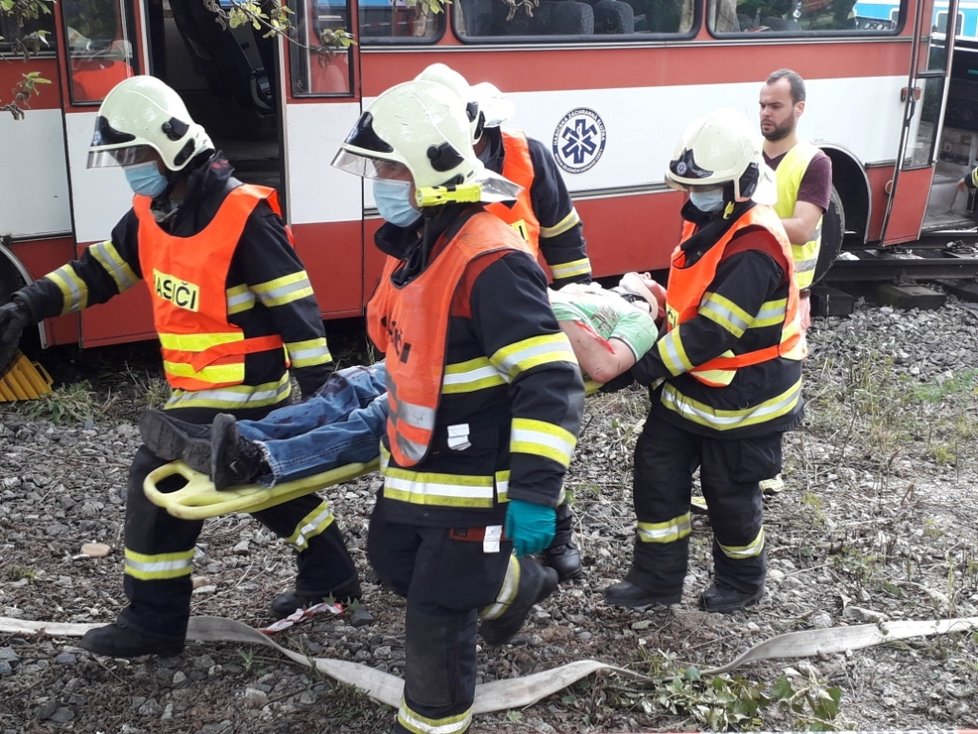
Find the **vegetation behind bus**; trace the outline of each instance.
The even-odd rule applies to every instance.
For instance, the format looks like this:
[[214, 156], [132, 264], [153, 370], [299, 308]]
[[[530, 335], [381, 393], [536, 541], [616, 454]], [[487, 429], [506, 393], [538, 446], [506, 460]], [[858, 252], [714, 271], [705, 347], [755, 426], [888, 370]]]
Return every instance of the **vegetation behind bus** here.
[[[32, 96], [39, 94], [41, 85], [50, 85], [51, 81], [43, 77], [36, 71], [28, 71], [22, 75], [22, 79], [12, 88], [12, 98], [7, 102], [0, 96], [0, 110], [10, 112], [16, 120], [22, 119]], [[0, 0], [0, 16], [8, 16], [21, 28], [26, 24], [38, 20], [43, 16], [50, 15], [54, 0]], [[0, 41], [9, 43], [13, 51], [28, 59], [44, 47], [50, 46], [48, 30], [37, 29], [15, 39], [5, 39], [0, 35]]]

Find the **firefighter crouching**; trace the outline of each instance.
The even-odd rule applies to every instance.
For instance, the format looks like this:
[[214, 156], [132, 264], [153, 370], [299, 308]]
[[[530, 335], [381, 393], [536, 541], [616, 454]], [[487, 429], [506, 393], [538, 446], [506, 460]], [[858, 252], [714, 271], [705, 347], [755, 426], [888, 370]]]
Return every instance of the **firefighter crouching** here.
[[382, 444], [381, 469], [384, 479], [371, 519], [367, 554], [381, 581], [407, 599], [405, 689], [393, 731], [455, 734], [469, 730], [476, 678], [476, 634], [480, 615], [483, 639], [497, 645], [515, 635], [533, 604], [554, 591], [557, 573], [525, 556], [543, 550], [554, 536], [555, 512], [563, 477], [575, 446], [583, 405], [583, 383], [574, 355], [549, 306], [545, 277], [513, 229], [483, 209], [483, 203], [515, 198], [517, 186], [484, 168], [473, 152], [466, 103], [442, 83], [415, 80], [388, 89], [368, 108], [339, 150], [332, 165], [373, 180], [374, 194], [384, 223], [375, 244], [388, 255], [379, 287], [368, 305], [368, 335], [386, 355], [390, 414]]
[[[166, 377], [172, 389], [164, 410], [192, 423], [209, 423], [216, 413], [231, 412], [240, 417], [258, 417], [291, 400], [286, 352], [303, 393], [312, 394], [328, 377], [330, 359], [318, 304], [282, 219], [274, 190], [240, 183], [203, 128], [193, 121], [178, 94], [155, 77], [135, 76], [118, 83], [101, 104], [89, 153], [88, 167], [121, 166], [135, 194], [132, 207], [114, 228], [110, 240], [90, 246], [83, 255], [13, 295], [19, 327], [104, 302], [144, 279], [149, 288]], [[190, 609], [192, 558], [202, 522], [176, 519], [148, 501], [143, 492], [144, 477], [165, 462], [143, 446], [136, 454], [129, 474], [125, 524], [124, 590], [129, 602], [114, 624], [88, 631], [79, 644], [89, 651], [121, 658], [146, 654], [175, 655], [183, 649]], [[254, 516], [298, 550], [297, 590], [280, 596], [272, 603], [275, 616], [283, 616], [312, 598], [360, 596], [357, 572], [327, 503], [312, 494], [258, 513]]]
[[760, 481], [780, 472], [783, 432], [795, 426], [802, 418], [800, 329], [797, 315], [798, 289], [794, 278], [790, 246], [780, 221], [769, 205], [773, 200], [773, 177], [762, 161], [759, 137], [740, 112], [719, 109], [687, 126], [665, 174], [668, 184], [691, 195], [681, 213], [685, 221], [681, 243], [673, 253], [667, 291], [667, 331], [632, 370], [638, 382], [651, 387], [652, 408], [636, 446], [633, 494], [637, 523], [633, 562], [624, 580], [605, 589], [606, 601], [625, 608], [678, 603], [687, 571], [692, 474], [698, 465], [713, 534], [714, 582], [699, 597], [700, 607], [710, 612], [732, 612], [757, 601], [763, 594], [766, 571], [765, 540]]

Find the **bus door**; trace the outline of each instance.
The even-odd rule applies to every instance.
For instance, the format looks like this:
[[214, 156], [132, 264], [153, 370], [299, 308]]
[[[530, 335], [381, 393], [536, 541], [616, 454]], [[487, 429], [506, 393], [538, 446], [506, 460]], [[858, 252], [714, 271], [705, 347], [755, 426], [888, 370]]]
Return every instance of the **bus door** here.
[[[955, 185], [960, 176], [952, 178], [944, 165], [935, 167], [947, 94], [947, 81], [955, 34], [942, 33], [933, 23], [932, 4], [927, 0], [922, 0], [919, 4], [910, 4], [913, 17], [907, 19], [913, 30], [911, 62], [907, 85], [903, 90], [904, 116], [900, 143], [882, 226], [881, 239], [886, 245], [916, 240], [927, 226], [940, 228], [950, 223]], [[951, 0], [947, 17], [956, 17], [958, 0]], [[926, 215], [921, 209], [926, 201]]]
[[285, 149], [284, 153], [287, 199], [287, 217], [296, 239], [296, 247], [311, 278], [321, 308], [327, 317], [360, 316], [364, 302], [363, 209], [363, 181], [330, 166], [333, 156], [362, 113], [358, 80], [359, 62], [357, 47], [329, 46], [327, 55], [310, 50], [335, 40], [339, 31], [358, 35], [355, 27], [356, 9], [349, 0], [292, 0], [289, 5], [295, 30], [292, 41], [287, 44], [288, 63], [283, 65], [281, 84]]
[[[61, 79], [65, 82], [60, 85], [72, 220], [77, 256], [89, 245], [107, 239], [114, 225], [131, 205], [132, 192], [120, 171], [114, 168], [86, 169], [87, 154], [99, 105], [111, 88], [121, 80], [145, 70], [144, 45], [132, 0], [62, 0], [53, 7]], [[148, 314], [148, 298], [143, 288], [137, 287], [119, 297], [128, 301], [110, 315], [100, 306], [82, 311], [80, 342], [85, 347], [153, 336], [150, 322], [143, 314]]]
[[946, 36], [948, 18], [952, 16], [954, 8], [936, 14], [936, 27], [941, 33], [941, 50], [948, 68], [946, 99], [939, 145], [935, 153], [936, 165], [924, 226], [925, 230], [974, 228], [976, 206], [974, 190], [959, 191], [956, 184], [978, 165], [978, 39], [973, 28], [975, 13], [970, 8], [966, 10], [953, 0], [953, 5], [957, 7], [954, 38]]

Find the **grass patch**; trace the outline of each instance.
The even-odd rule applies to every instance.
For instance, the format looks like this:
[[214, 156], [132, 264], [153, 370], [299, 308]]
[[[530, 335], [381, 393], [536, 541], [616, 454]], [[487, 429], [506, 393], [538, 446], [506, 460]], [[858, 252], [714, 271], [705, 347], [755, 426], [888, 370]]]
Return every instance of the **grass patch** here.
[[810, 666], [805, 673], [789, 667], [773, 680], [754, 680], [746, 677], [728, 674], [705, 676], [695, 667], [679, 665], [673, 655], [659, 651], [646, 651], [640, 646], [640, 665], [644, 673], [657, 681], [652, 689], [623, 689], [616, 703], [620, 706], [639, 710], [648, 715], [669, 714], [708, 731], [756, 731], [769, 723], [780, 722], [787, 716], [795, 728], [817, 731], [835, 730], [843, 691], [822, 680]]

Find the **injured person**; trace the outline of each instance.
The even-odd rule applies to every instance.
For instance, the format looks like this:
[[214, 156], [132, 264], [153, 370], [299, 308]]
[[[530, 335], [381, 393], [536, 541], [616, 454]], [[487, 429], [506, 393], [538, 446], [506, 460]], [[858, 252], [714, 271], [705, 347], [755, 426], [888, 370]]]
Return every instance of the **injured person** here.
[[[210, 426], [187, 423], [162, 410], [147, 411], [139, 425], [146, 446], [163, 460], [182, 460], [193, 469], [209, 475], [217, 490], [255, 483], [268, 487], [314, 475], [347, 464], [366, 463], [377, 459], [387, 417], [386, 372], [382, 361], [369, 366], [355, 366], [335, 371], [315, 394], [297, 404], [279, 408], [261, 420], [237, 420], [229, 414], [218, 414]], [[602, 384], [628, 371], [659, 337], [656, 324], [664, 313], [665, 289], [647, 274], [628, 273], [610, 290], [596, 284], [572, 284], [549, 292], [551, 304], [560, 326], [569, 339], [584, 375]]]

